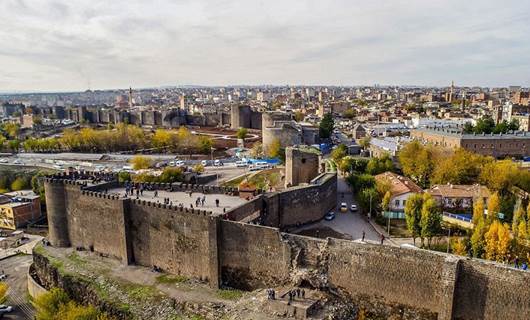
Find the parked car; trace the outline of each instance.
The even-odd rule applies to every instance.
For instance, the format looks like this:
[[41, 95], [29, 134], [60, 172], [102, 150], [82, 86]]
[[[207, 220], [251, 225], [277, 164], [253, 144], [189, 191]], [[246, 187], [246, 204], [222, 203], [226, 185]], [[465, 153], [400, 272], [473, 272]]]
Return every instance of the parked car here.
[[357, 205], [353, 204], [352, 204], [350, 208], [350, 209], [352, 212], [356, 212], [358, 209]]
[[208, 165], [208, 161], [206, 160], [202, 160], [201, 163], [201, 165], [206, 166]]
[[19, 159], [15, 159], [13, 162], [13, 164], [18, 165], [23, 165], [24, 163]]
[[223, 166], [223, 162], [221, 160], [217, 159], [214, 161], [214, 166]]
[[346, 203], [344, 202], [342, 203], [341, 203], [340, 207], [340, 211], [342, 212], [346, 212], [348, 211], [348, 207]]
[[239, 160], [241, 161], [236, 161], [236, 167], [247, 167], [247, 162], [245, 161]]
[[0, 315], [5, 313], [9, 313], [13, 311], [13, 307], [12, 306], [4, 305], [0, 305]]
[[8, 163], [8, 160], [4, 158], [0, 158], [0, 163]]
[[3, 281], [7, 279], [7, 275], [5, 274], [0, 274], [0, 281]]
[[334, 219], [335, 218], [335, 214], [334, 212], [330, 212], [326, 214], [324, 218], [326, 221], [330, 221]]

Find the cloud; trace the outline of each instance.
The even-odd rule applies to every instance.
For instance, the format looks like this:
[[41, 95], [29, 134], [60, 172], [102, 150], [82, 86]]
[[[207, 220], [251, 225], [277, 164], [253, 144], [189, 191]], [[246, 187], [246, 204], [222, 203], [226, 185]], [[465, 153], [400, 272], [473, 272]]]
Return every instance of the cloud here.
[[93, 88], [135, 87], [180, 84], [337, 84], [350, 85], [379, 83], [397, 84], [445, 85], [452, 80], [466, 85], [530, 85], [530, 65], [526, 62], [530, 52], [527, 36], [530, 30], [527, 20], [530, 5], [516, 1], [473, 0], [464, 2], [455, 0], [375, 0], [371, 1], [333, 0], [326, 1], [236, 0], [155, 0], [150, 2], [138, 0], [73, 0], [69, 1], [45, 0], [36, 1], [2, 0], [0, 7], [0, 90], [84, 90], [89, 82]]

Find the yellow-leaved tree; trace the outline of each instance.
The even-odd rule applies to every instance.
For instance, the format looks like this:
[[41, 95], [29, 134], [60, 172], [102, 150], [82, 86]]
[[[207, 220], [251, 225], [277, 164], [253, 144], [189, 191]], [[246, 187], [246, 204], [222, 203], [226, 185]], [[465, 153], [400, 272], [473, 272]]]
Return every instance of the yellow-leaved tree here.
[[485, 255], [486, 259], [492, 260], [500, 262], [504, 262], [508, 260], [510, 252], [511, 240], [510, 232], [508, 224], [503, 224], [497, 220], [494, 220], [489, 227], [488, 231], [484, 234], [485, 242]]
[[489, 224], [490, 223], [497, 219], [497, 215], [500, 211], [500, 201], [499, 194], [496, 192], [489, 197], [487, 206], [488, 212], [488, 216], [487, 220]]
[[9, 288], [9, 286], [4, 282], [0, 282], [0, 304], [2, 304], [6, 302], [7, 298], [7, 292]]
[[147, 169], [152, 165], [152, 162], [150, 158], [143, 156], [139, 155], [135, 155], [130, 161], [131, 165], [132, 165], [134, 170]]

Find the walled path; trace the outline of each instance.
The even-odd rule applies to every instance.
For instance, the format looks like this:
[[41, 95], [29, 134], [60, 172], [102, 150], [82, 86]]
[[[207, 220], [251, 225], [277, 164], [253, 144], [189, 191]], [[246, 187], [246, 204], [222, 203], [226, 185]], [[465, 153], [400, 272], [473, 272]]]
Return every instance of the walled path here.
[[14, 310], [13, 312], [4, 316], [3, 319], [25, 319], [30, 320], [34, 319], [35, 312], [33, 307], [28, 300], [27, 277], [29, 267], [32, 262], [32, 255], [18, 255], [0, 261], [0, 269], [4, 271], [8, 276], [6, 281], [9, 286], [8, 297], [6, 304], [13, 306]]

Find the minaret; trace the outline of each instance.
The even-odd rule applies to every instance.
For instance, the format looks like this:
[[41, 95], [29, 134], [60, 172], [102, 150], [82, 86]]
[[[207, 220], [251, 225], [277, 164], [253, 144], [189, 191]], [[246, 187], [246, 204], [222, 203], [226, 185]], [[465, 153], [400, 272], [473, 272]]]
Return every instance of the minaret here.
[[130, 86], [128, 100], [129, 104], [129, 108], [132, 109], [133, 104], [132, 97], [132, 89]]
[[453, 100], [454, 86], [454, 81], [452, 81], [451, 84], [449, 95], [449, 101], [451, 104]]
[[465, 89], [462, 93], [462, 101], [461, 106], [461, 110], [463, 113], [465, 109], [466, 95]]

